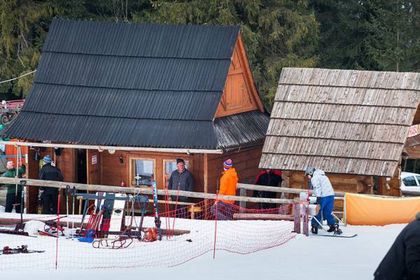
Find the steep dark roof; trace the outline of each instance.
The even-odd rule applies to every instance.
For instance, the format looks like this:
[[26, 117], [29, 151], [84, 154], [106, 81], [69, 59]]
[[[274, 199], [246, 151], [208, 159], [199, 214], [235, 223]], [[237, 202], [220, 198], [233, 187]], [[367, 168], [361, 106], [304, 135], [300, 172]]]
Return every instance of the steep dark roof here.
[[[82, 144], [168, 148], [219, 149], [245, 145], [263, 139], [268, 122], [261, 113], [249, 113], [213, 120], [218, 105], [224, 88], [233, 50], [239, 33], [239, 26], [169, 25], [114, 23], [103, 23], [83, 21], [70, 21], [57, 19], [52, 22], [37, 71], [33, 87], [19, 116], [6, 132], [7, 136], [38, 141], [68, 142]], [[243, 127], [235, 132], [229, 132], [229, 127]], [[250, 115], [258, 117], [253, 120]]]
[[263, 143], [269, 122], [269, 115], [256, 111], [249, 112], [238, 114], [216, 119], [214, 125], [216, 133], [216, 137], [218, 140], [218, 147], [227, 150], [234, 149], [239, 146], [244, 147], [256, 144]]

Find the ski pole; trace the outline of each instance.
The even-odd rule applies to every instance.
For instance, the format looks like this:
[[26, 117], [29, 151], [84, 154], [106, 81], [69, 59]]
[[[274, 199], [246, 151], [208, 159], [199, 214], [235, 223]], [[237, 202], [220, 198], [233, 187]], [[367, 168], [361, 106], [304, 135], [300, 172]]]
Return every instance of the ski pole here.
[[20, 210], [20, 216], [21, 220], [20, 221], [22, 229], [23, 229], [23, 220], [24, 202], [25, 191], [25, 187], [22, 182], [24, 181], [21, 181], [22, 186], [23, 185], [22, 189], [23, 188], [21, 193]]
[[[70, 186], [68, 185], [67, 184], [65, 192], [66, 206], [66, 215], [69, 216], [69, 208], [68, 195], [70, 191]], [[69, 221], [67, 218], [67, 228], [69, 228]]]
[[75, 206], [75, 194], [76, 190], [74, 186], [72, 189], [72, 227], [74, 230], [74, 222], [75, 208], [74, 210]]

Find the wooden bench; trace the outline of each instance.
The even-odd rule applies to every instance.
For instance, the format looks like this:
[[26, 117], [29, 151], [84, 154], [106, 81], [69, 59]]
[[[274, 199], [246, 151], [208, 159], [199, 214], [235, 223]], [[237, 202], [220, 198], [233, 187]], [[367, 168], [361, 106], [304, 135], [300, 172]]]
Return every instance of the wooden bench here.
[[195, 219], [195, 213], [201, 213], [203, 211], [202, 207], [193, 205], [191, 205], [188, 209], [189, 214], [190, 212], [191, 218], [191, 219]]

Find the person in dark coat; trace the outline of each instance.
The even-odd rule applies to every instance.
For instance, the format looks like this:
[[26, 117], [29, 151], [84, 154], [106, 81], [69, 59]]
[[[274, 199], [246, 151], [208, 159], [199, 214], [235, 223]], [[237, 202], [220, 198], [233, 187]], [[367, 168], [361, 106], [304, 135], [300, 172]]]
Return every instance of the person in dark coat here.
[[[42, 187], [43, 192], [41, 196], [42, 206], [42, 214], [57, 214], [57, 207], [58, 193], [59, 189], [50, 187]], [[39, 173], [39, 179], [43, 180], [58, 181], [63, 181], [63, 176], [60, 170], [56, 167], [51, 165], [52, 160], [50, 155], [46, 155], [43, 159], [44, 164]]]
[[[6, 201], [5, 212], [12, 212], [14, 205], [17, 214], [21, 212], [21, 207], [24, 208], [24, 201], [22, 201], [22, 197], [23, 185], [18, 185], [16, 189], [16, 184], [7, 184], [3, 186], [7, 187]], [[16, 169], [13, 161], [8, 161], [6, 164], [7, 171], [1, 175], [3, 176], [1, 177], [15, 178], [17, 171], [19, 179], [23, 177], [22, 176], [26, 171], [25, 165], [23, 165], [16, 171]]]
[[[193, 191], [194, 182], [193, 177], [190, 171], [188, 171], [185, 167], [185, 163], [183, 159], [177, 159], [177, 170], [174, 170], [171, 175], [169, 180], [168, 187], [169, 191], [170, 190], [189, 191]], [[181, 196], [176, 195], [171, 197], [173, 201], [186, 202], [190, 202], [188, 197]]]
[[[256, 185], [273, 186], [280, 186], [282, 181], [282, 177], [281, 176], [282, 174], [280, 170], [273, 170], [268, 169], [261, 171], [258, 175], [255, 183]], [[264, 198], [276, 198], [276, 193], [274, 192], [260, 191], [255, 191], [255, 195], [253, 196]], [[267, 203], [260, 203], [260, 209], [268, 209], [276, 206], [274, 205], [276, 204]]]
[[420, 212], [416, 214], [416, 219], [405, 227], [398, 236], [386, 255], [379, 265], [374, 274], [375, 280], [416, 280], [420, 279]]

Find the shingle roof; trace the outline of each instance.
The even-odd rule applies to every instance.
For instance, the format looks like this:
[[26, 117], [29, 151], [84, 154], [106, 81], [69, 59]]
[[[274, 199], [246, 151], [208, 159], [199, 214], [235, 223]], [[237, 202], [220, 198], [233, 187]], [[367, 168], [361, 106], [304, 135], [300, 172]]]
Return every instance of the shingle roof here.
[[[72, 21], [56, 19], [51, 26], [37, 71], [33, 87], [19, 116], [7, 131], [8, 136], [24, 139], [104, 145], [168, 148], [217, 149], [238, 146], [248, 137], [251, 143], [256, 135], [265, 132], [268, 121], [256, 133], [246, 130], [227, 141], [218, 130], [226, 130], [226, 126], [218, 125], [227, 122], [231, 124], [230, 118], [214, 121], [213, 119], [223, 91], [232, 55], [239, 32], [239, 26], [130, 24], [126, 23], [103, 23], [83, 21]], [[254, 121], [243, 116], [236, 121], [242, 121], [246, 128], [255, 126]]]
[[320, 69], [284, 68], [281, 74], [261, 159], [260, 167], [302, 171], [307, 166], [313, 166], [332, 173], [340, 173], [385, 176], [393, 176], [400, 159], [409, 128], [413, 121], [420, 99], [420, 73], [406, 73]]

